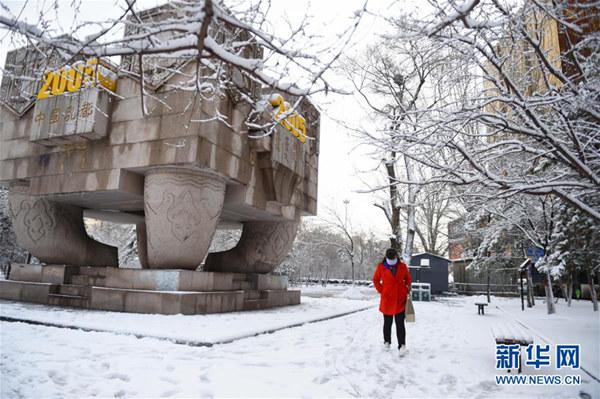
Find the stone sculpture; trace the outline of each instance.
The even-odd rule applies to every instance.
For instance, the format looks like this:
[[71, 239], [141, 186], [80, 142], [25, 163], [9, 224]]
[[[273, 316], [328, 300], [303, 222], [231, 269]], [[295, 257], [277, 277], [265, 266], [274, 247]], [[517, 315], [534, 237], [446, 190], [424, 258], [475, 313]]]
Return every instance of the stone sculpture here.
[[[3, 100], [0, 110], [0, 184], [9, 188], [10, 208], [18, 243], [43, 263], [82, 267], [118, 267], [116, 248], [94, 241], [86, 233], [82, 217], [93, 211], [93, 216], [136, 224], [140, 262], [144, 269], [161, 270], [174, 269], [197, 270], [204, 263], [205, 272], [257, 274], [271, 273], [291, 250], [301, 215], [316, 215], [317, 174], [319, 137], [319, 113], [307, 100], [300, 102], [297, 113], [289, 122], [280, 111], [297, 99], [283, 94], [273, 93], [274, 110], [267, 109], [261, 117], [263, 122], [277, 122], [271, 135], [249, 131], [244, 122], [250, 113], [249, 105], [225, 94], [214, 101], [199, 101], [191, 91], [167, 89], [169, 81], [178, 75], [161, 75], [161, 83], [145, 89], [153, 93], [142, 100], [139, 82], [124, 74], [117, 74], [104, 60], [78, 60], [72, 69], [96, 78], [103, 86], [86, 85], [76, 90], [55, 95], [39, 91], [44, 79], [22, 82], [5, 74], [0, 91]], [[230, 251], [207, 254], [215, 229], [233, 223], [244, 228], [238, 245]], [[40, 62], [23, 62], [36, 56], [32, 48], [24, 48], [9, 52], [5, 68], [18, 77]], [[209, 120], [219, 112], [229, 123], [214, 121], [198, 123], [194, 120]], [[182, 72], [194, 71], [195, 64], [177, 65]], [[250, 91], [264, 90], [266, 98], [271, 92], [248, 82]], [[28, 71], [36, 77], [40, 71]], [[254, 138], [255, 133], [265, 137]]]

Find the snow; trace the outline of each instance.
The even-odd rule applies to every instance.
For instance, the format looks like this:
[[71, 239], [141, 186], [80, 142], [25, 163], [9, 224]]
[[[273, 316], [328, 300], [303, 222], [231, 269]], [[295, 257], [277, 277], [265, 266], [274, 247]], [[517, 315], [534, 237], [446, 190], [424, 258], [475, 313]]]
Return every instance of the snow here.
[[[353, 299], [357, 299], [359, 300], [368, 298], [368, 296], [363, 293], [364, 290], [357, 286], [352, 286], [343, 291], [339, 296], [342, 298]], [[373, 291], [372, 287], [371, 289], [367, 290]]]
[[523, 330], [518, 324], [512, 323], [507, 323], [504, 319], [503, 321], [496, 323], [491, 326], [491, 330], [493, 335], [496, 340], [505, 340], [516, 341], [520, 343], [524, 343], [525, 342], [529, 344], [533, 342], [534, 338], [532, 334], [528, 332]]
[[[364, 306], [369, 309], [341, 317], [208, 347], [195, 347], [152, 338], [141, 338], [104, 332], [88, 332], [20, 323], [1, 322], [2, 385], [0, 394], [3, 398], [20, 397], [205, 397], [209, 396], [228, 397], [480, 397], [554, 398], [578, 397], [582, 391], [596, 398], [600, 394], [600, 385], [581, 372], [582, 386], [501, 386], [495, 384], [495, 348], [490, 328], [494, 322], [514, 323], [515, 315], [542, 330], [557, 342], [574, 341], [581, 344], [583, 353], [589, 352], [600, 331], [597, 323], [585, 324], [596, 316], [588, 303], [574, 303], [573, 312], [558, 313], [562, 320], [556, 321], [542, 317], [543, 305], [521, 313], [518, 299], [493, 299], [485, 316], [478, 316], [470, 297], [439, 298], [436, 302], [414, 302], [418, 322], [407, 324], [408, 355], [400, 359], [396, 350], [385, 351], [381, 342], [382, 315], [376, 310], [376, 296], [364, 301], [340, 298], [348, 289], [314, 288], [313, 295], [324, 294], [318, 298], [302, 297], [304, 305], [268, 311], [201, 316], [181, 316], [129, 315], [105, 312], [93, 312], [98, 322], [102, 316], [110, 328], [137, 325], [139, 329], [158, 328], [168, 329], [171, 324], [192, 329], [179, 333], [205, 340], [205, 333], [218, 340], [236, 335], [231, 328], [245, 328], [244, 324], [262, 328], [285, 321], [290, 322], [319, 313], [330, 307], [339, 311]], [[43, 316], [42, 308], [3, 302], [1, 308], [2, 316], [9, 314], [33, 319]], [[78, 310], [60, 311], [50, 307], [54, 320], [91, 322], [89, 312]], [[597, 375], [599, 370], [585, 356], [582, 365]], [[523, 374], [549, 374], [525, 367]], [[552, 369], [551, 374], [562, 373]]]
[[564, 300], [559, 300], [556, 304], [556, 314], [547, 315], [547, 309], [543, 298], [537, 298], [535, 307], [529, 309], [525, 302], [525, 311], [521, 311], [521, 305], [520, 300], [501, 298], [494, 298], [493, 304], [501, 308], [500, 310], [510, 315], [512, 319], [528, 326], [536, 335], [541, 336], [549, 343], [556, 344], [565, 344], [578, 343], [582, 344], [582, 365], [596, 376], [600, 378], [600, 312], [593, 312], [591, 302], [582, 300], [572, 300], [572, 305], [570, 309]]
[[375, 306], [375, 303], [352, 301], [335, 298], [323, 298], [319, 300], [310, 297], [302, 299], [302, 305], [247, 313], [242, 312], [205, 315], [177, 315], [137, 314], [100, 311], [82, 311], [78, 309], [55, 307], [16, 302], [0, 301], [0, 313], [3, 317], [40, 322], [55, 325], [72, 326], [87, 330], [109, 331], [120, 334], [156, 337], [176, 341], [207, 345], [234, 340], [295, 325], [329, 318], [338, 315]]

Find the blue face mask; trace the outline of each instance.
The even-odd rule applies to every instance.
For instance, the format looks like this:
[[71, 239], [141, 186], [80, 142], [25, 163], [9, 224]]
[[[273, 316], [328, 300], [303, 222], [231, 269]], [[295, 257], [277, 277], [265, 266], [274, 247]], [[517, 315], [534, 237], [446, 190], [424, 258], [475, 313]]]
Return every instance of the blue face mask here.
[[388, 269], [394, 276], [396, 275], [398, 260], [397, 258], [392, 259], [386, 258], [385, 257], [384, 263], [384, 267]]

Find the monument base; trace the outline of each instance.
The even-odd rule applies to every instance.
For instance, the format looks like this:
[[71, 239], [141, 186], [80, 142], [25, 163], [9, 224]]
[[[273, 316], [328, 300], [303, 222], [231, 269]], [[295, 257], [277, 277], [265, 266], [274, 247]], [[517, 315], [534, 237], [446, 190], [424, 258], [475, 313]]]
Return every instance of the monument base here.
[[8, 280], [0, 280], [0, 299], [14, 300], [52, 305], [137, 313], [178, 314], [204, 314], [263, 309], [282, 306], [295, 305], [300, 303], [300, 290], [287, 290], [287, 277], [273, 275], [207, 272], [173, 269], [124, 269], [112, 267], [96, 267], [61, 265], [46, 265], [12, 264]]

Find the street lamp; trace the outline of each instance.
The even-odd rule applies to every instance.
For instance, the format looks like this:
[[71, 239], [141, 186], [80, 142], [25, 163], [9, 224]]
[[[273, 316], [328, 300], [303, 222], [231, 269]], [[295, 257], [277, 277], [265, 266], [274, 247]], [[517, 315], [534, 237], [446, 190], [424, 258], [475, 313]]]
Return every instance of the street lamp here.
[[345, 214], [344, 225], [347, 229], [347, 217], [348, 205], [350, 201], [348, 199], [344, 199], [343, 204], [344, 202], [345, 208]]

